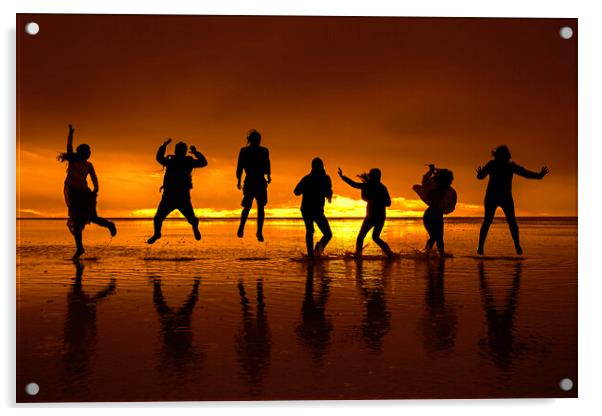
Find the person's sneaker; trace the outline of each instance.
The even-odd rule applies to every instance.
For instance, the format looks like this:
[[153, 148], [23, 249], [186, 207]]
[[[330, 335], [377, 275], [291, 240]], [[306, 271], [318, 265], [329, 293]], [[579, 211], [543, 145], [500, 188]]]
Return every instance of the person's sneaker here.
[[243, 238], [244, 234], [244, 230], [243, 228], [239, 228], [237, 232], [237, 236], [240, 238]]
[[264, 242], [264, 238], [261, 232], [257, 232], [256, 237], [257, 235], [257, 240], [260, 242]]
[[197, 227], [193, 227], [193, 230], [194, 236], [197, 241], [200, 240], [201, 240], [201, 234], [198, 228], [198, 225]]
[[110, 234], [113, 238], [117, 233], [117, 230], [114, 222], [110, 222], [108, 228], [110, 232]]
[[480, 246], [477, 250], [477, 254], [479, 255], [483, 255], [484, 253], [484, 249], [481, 247]]
[[156, 242], [157, 240], [161, 238], [161, 234], [154, 234], [154, 235], [150, 237], [147, 241], [148, 244], [152, 244]]
[[516, 246], [515, 249], [516, 247], [516, 251], [517, 255], [522, 255], [523, 253], [522, 247], [520, 246]]
[[77, 248], [77, 249], [73, 256], [73, 259], [78, 259], [80, 256], [84, 254], [85, 250], [82, 248]]

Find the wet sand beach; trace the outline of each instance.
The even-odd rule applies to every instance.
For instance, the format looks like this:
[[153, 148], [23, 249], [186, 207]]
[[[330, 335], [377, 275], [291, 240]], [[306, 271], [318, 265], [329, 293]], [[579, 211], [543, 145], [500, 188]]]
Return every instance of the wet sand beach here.
[[[503, 217], [492, 225], [483, 259], [476, 256], [480, 219], [448, 219], [445, 226], [446, 250], [454, 256], [441, 261], [417, 254], [427, 239], [421, 219], [390, 219], [381, 235], [400, 256], [387, 261], [368, 237], [363, 261], [349, 258], [361, 220], [331, 220], [334, 237], [326, 252], [328, 259], [312, 262], [304, 260], [304, 229], [302, 220], [266, 220], [264, 244], [254, 240], [254, 220], [249, 220], [245, 239], [236, 238], [236, 220], [201, 221], [202, 241], [196, 242], [185, 220], [166, 221], [162, 239], [150, 247], [145, 241], [152, 233], [152, 221], [117, 220], [118, 234], [113, 240], [104, 229], [88, 225], [85, 235], [86, 253], [80, 262], [72, 262], [73, 242], [63, 220], [18, 220], [17, 263], [17, 402], [195, 400], [472, 398], [485, 397], [577, 397], [577, 219], [519, 219], [524, 256], [516, 256]], [[40, 384], [40, 393], [33, 397], [26, 395], [23, 387], [31, 381]], [[576, 382], [573, 391], [563, 392], [557, 385], [566, 376]]]

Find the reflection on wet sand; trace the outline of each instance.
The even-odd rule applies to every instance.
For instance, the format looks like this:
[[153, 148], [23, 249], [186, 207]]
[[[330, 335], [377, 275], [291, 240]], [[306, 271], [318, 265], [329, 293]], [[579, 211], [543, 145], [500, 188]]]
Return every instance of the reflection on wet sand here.
[[179, 308], [175, 309], [169, 306], [166, 301], [162, 289], [161, 278], [157, 276], [152, 278], [153, 286], [153, 303], [160, 319], [163, 344], [159, 362], [162, 370], [178, 373], [185, 369], [199, 365], [202, 358], [202, 354], [196, 347], [192, 345], [193, 337], [191, 326], [192, 314], [198, 299], [200, 281], [200, 277], [194, 277], [192, 286], [190, 293], [185, 301]]
[[[306, 264], [306, 276], [305, 289], [301, 312], [301, 321], [296, 328], [296, 333], [298, 341], [310, 350], [312, 360], [315, 365], [322, 365], [325, 354], [331, 340], [331, 335], [333, 328], [332, 320], [325, 313], [330, 291], [330, 281], [326, 269], [327, 266], [323, 263], [315, 263], [311, 262]], [[317, 278], [319, 282], [317, 293], [314, 294], [314, 280]]]
[[[362, 261], [343, 256], [333, 256], [311, 263], [292, 254], [305, 234], [300, 220], [279, 232], [282, 245], [245, 250], [227, 245], [236, 222], [207, 222], [205, 236], [224, 241], [188, 250], [189, 224], [182, 223], [183, 242], [153, 247], [156, 259], [203, 258], [199, 260], [147, 262], [141, 248], [90, 245], [98, 260], [75, 263], [63, 261], [71, 246], [33, 244], [18, 248], [17, 395], [18, 402], [66, 401], [141, 400], [359, 399], [503, 397], [576, 397], [576, 388], [567, 393], [558, 388], [559, 378], [568, 377], [577, 382], [577, 305], [576, 222], [551, 228], [547, 222], [537, 223], [530, 228], [546, 245], [525, 239], [535, 254], [518, 261], [506, 256], [474, 259], [457, 250], [453, 259], [427, 261], [423, 256], [410, 256], [388, 261], [368, 250]], [[453, 228], [457, 246], [469, 246], [481, 223], [463, 222]], [[29, 221], [23, 235], [55, 235], [54, 228], [64, 223], [39, 221]], [[119, 234], [134, 242], [149, 229], [145, 222], [124, 222]], [[397, 246], [422, 244], [422, 228], [420, 234], [389, 233], [387, 237]], [[23, 387], [33, 381], [41, 386], [38, 396], [27, 396]], [[357, 229], [352, 222], [338, 221], [332, 226]], [[505, 222], [496, 229], [507, 234]], [[243, 257], [254, 261], [230, 260]]]
[[445, 261], [440, 259], [434, 259], [426, 262], [427, 269], [424, 312], [424, 316], [419, 320], [423, 338], [423, 343], [426, 351], [430, 353], [447, 352], [454, 350], [457, 331], [457, 318], [455, 309], [446, 303], [445, 296]]
[[384, 260], [378, 263], [382, 265], [382, 269], [379, 274], [376, 270], [365, 271], [363, 260], [359, 259], [356, 262], [356, 283], [363, 301], [365, 308], [361, 326], [361, 334], [362, 338], [371, 351], [379, 353], [382, 349], [383, 337], [388, 333], [391, 327], [390, 321], [391, 317], [391, 313], [387, 310], [387, 306], [385, 296], [385, 284], [393, 262], [388, 260]]
[[510, 286], [507, 290], [507, 300], [505, 304], [500, 306], [495, 300], [494, 292], [491, 286], [490, 287], [483, 262], [479, 262], [478, 269], [481, 297], [484, 307], [487, 326], [487, 339], [481, 342], [481, 346], [487, 353], [495, 364], [502, 370], [510, 370], [516, 354], [515, 329], [515, 313], [517, 306], [517, 298], [520, 284], [522, 269], [522, 264], [520, 261], [515, 263], [512, 279]]
[[271, 336], [268, 322], [263, 290], [263, 282], [261, 278], [256, 281], [256, 310], [255, 314], [252, 312], [243, 281], [238, 282], [238, 287], [242, 316], [242, 323], [235, 338], [235, 345], [241, 376], [246, 382], [252, 396], [261, 393], [263, 379], [270, 363], [271, 345]]
[[112, 278], [105, 288], [93, 295], [89, 295], [83, 288], [83, 274], [85, 266], [82, 262], [75, 260], [74, 264], [76, 269], [76, 274], [67, 297], [67, 310], [64, 329], [63, 352], [63, 361], [66, 372], [67, 388], [71, 389], [77, 386], [87, 391], [87, 383], [81, 381], [90, 374], [90, 362], [97, 345], [97, 305], [108, 296], [115, 293], [116, 287], [116, 279]]

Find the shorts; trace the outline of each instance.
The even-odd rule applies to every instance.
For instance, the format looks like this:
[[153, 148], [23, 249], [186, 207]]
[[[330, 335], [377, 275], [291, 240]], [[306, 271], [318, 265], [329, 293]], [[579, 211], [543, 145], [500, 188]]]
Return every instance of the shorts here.
[[192, 224], [198, 223], [191, 201], [190, 190], [186, 189], [182, 190], [178, 189], [168, 189], [163, 191], [162, 199], [161, 200], [156, 213], [155, 218], [162, 221], [174, 210], [179, 210], [184, 217]]
[[241, 203], [242, 207], [246, 209], [250, 209], [255, 198], [257, 205], [258, 206], [262, 207], [266, 205], [268, 201], [267, 194], [267, 181], [263, 180], [258, 181], [250, 182], [245, 181], [243, 188], [243, 198]]
[[88, 188], [77, 188], [66, 185], [64, 187], [64, 193], [66, 204], [68, 208], [68, 214], [69, 218], [67, 223], [68, 227], [72, 233], [77, 229], [83, 230], [86, 224], [87, 224], [97, 217], [96, 208], [96, 195]]

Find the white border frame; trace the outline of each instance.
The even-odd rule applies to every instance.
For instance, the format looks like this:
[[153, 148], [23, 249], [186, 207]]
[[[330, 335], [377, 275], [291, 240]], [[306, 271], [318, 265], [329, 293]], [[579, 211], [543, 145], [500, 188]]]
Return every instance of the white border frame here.
[[[594, 237], [602, 231], [599, 212], [602, 204], [595, 168], [601, 164], [595, 158], [602, 154], [602, 90], [601, 86], [602, 60], [600, 42], [602, 38], [602, 9], [594, 0], [549, 1], [507, 0], [494, 2], [467, 0], [427, 0], [412, 2], [376, 0], [365, 1], [349, 0], [206, 0], [91, 0], [86, 2], [73, 0], [22, 0], [1, 3], [3, 31], [1, 77], [3, 95], [0, 104], [1, 125], [4, 129], [0, 152], [0, 175], [5, 192], [0, 204], [0, 262], [5, 272], [1, 278], [2, 341], [0, 345], [0, 366], [3, 370], [0, 380], [0, 404], [12, 413], [19, 408], [27, 413], [42, 411], [48, 415], [80, 414], [84, 406], [90, 414], [101, 414], [109, 411], [122, 415], [141, 406], [145, 414], [163, 414], [166, 410], [198, 414], [200, 407], [221, 414], [282, 414], [327, 414], [337, 410], [349, 415], [360, 415], [373, 408], [382, 414], [419, 411], [429, 414], [464, 415], [506, 415], [511, 412], [535, 411], [553, 415], [565, 415], [569, 412], [589, 414], [602, 407], [602, 400], [599, 392], [602, 351], [600, 323], [597, 319], [598, 294], [602, 292], [602, 267], [593, 260], [600, 243]], [[16, 161], [15, 156], [15, 13], [95, 13], [118, 14], [195, 14], [391, 16], [508, 17], [551, 17], [579, 19], [579, 304], [579, 399], [371, 401], [261, 402], [150, 403], [137, 404], [15, 405], [15, 192]]]

